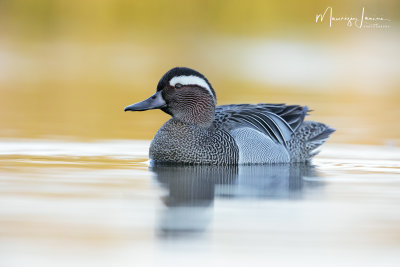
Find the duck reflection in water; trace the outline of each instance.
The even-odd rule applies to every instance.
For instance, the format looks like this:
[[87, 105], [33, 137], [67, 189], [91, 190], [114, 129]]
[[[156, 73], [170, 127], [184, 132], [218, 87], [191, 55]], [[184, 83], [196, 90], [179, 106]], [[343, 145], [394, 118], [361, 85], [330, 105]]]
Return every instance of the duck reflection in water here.
[[159, 225], [159, 235], [164, 238], [193, 235], [204, 232], [212, 219], [213, 206], [215, 198], [269, 199], [298, 199], [303, 197], [305, 190], [320, 186], [321, 182], [306, 181], [303, 177], [316, 177], [317, 173], [311, 165], [305, 164], [248, 165], [244, 166], [180, 165], [161, 165], [153, 165], [151, 169], [160, 185], [166, 190], [166, 195], [161, 198], [166, 208], [161, 211]]

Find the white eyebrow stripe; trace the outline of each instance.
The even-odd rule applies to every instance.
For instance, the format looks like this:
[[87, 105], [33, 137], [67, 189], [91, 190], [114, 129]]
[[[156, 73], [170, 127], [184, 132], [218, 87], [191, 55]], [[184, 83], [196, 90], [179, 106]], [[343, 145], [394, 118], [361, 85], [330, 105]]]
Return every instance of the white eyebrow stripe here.
[[197, 76], [191, 75], [189, 76], [183, 75], [181, 76], [176, 76], [171, 79], [169, 83], [170, 83], [171, 86], [175, 86], [178, 82], [179, 83], [183, 85], [197, 85], [206, 89], [214, 99], [214, 95], [211, 90], [211, 89], [208, 84], [205, 80]]

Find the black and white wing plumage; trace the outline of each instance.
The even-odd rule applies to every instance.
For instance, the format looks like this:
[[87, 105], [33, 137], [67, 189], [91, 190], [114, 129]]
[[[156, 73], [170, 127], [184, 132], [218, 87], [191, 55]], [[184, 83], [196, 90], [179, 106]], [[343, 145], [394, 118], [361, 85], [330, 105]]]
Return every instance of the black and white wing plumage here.
[[265, 134], [276, 142], [286, 146], [286, 142], [290, 140], [294, 132], [299, 128], [308, 112], [308, 107], [306, 106], [278, 104], [247, 104], [227, 105], [217, 106], [214, 123], [215, 127], [219, 128], [223, 128], [229, 131], [236, 128], [245, 127], [253, 128]]

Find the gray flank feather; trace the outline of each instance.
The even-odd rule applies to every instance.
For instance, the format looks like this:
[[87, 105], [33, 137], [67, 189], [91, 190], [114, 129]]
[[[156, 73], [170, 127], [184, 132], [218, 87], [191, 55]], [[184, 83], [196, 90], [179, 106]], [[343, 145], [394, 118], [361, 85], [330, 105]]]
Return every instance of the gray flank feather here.
[[268, 104], [262, 103], [260, 104], [247, 104], [227, 105], [217, 106], [215, 116], [214, 127], [230, 131], [239, 127], [249, 127], [257, 130], [267, 135], [277, 143], [284, 145], [292, 138], [293, 134], [299, 127], [302, 123], [308, 111], [308, 107], [304, 107], [296, 105], [274, 104]]

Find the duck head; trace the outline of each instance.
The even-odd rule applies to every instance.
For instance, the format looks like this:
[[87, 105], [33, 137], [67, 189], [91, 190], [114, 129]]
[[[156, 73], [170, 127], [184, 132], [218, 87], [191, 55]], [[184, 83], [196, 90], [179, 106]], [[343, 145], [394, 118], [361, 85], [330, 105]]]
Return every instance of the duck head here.
[[216, 104], [216, 95], [214, 90], [204, 75], [192, 69], [183, 67], [177, 67], [168, 71], [160, 80], [157, 87], [156, 93], [145, 100], [125, 107], [124, 111], [141, 111], [153, 109], [160, 109], [170, 115], [175, 119], [186, 123], [193, 124], [204, 127], [209, 127], [214, 119]]

